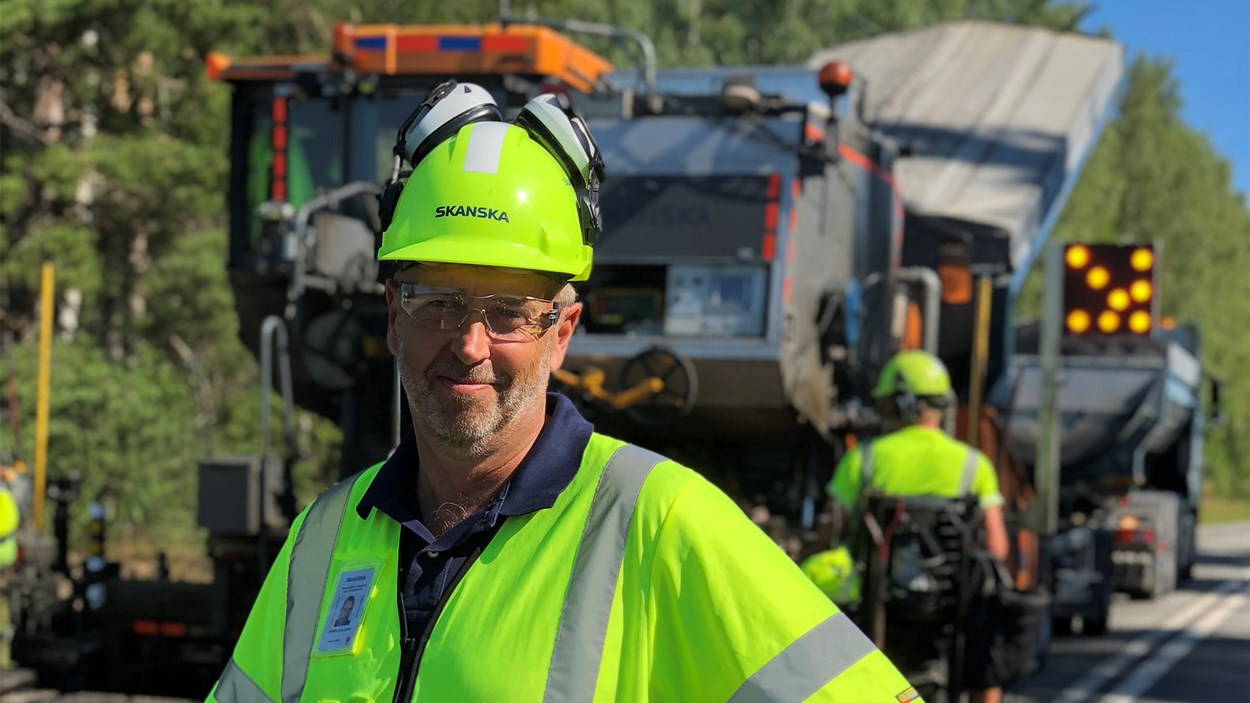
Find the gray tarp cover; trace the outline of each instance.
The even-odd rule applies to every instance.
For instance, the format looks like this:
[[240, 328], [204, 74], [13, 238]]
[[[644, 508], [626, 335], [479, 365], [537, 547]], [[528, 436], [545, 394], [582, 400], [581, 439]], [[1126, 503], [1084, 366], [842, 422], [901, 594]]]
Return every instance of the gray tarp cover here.
[[807, 65], [816, 69], [835, 58], [847, 61], [859, 77], [866, 79], [864, 114], [868, 121], [913, 151], [895, 165], [897, 181], [908, 207], [914, 212], [963, 218], [1002, 227], [1012, 235], [1012, 262], [1018, 266], [1030, 258], [1031, 241], [1048, 233], [1039, 230], [1067, 182], [1077, 176], [1085, 156], [1093, 148], [1123, 72], [1121, 46], [1109, 40], [1034, 28], [965, 20], [831, 47], [812, 56]]

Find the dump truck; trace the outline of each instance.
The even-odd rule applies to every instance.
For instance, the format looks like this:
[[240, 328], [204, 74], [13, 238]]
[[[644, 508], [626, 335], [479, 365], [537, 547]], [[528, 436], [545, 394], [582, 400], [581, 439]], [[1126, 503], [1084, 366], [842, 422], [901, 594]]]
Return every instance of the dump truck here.
[[[1202, 399], [1210, 380], [1204, 377], [1198, 331], [1194, 326], [1159, 325], [1153, 307], [1152, 253], [1150, 246], [1070, 246], [1066, 268], [1087, 271], [1077, 281], [1108, 282], [1097, 286], [1097, 295], [1065, 287], [1064, 326], [1057, 357], [1057, 529], [1044, 540], [1054, 598], [1052, 614], [1059, 630], [1069, 630], [1078, 617], [1086, 635], [1105, 632], [1114, 590], [1149, 599], [1167, 593], [1191, 573], [1196, 559], [1195, 537], [1203, 475], [1202, 447], [1207, 418]], [[994, 392], [993, 401], [1008, 420], [1008, 449], [1033, 471], [1044, 436], [1040, 410], [1043, 402], [1043, 377], [1037, 326], [1021, 327], [1007, 373]], [[1121, 288], [1116, 281], [1117, 268], [1133, 273], [1130, 266], [1115, 267], [1113, 260], [1129, 261], [1135, 254], [1143, 265]], [[1089, 264], [1072, 265], [1092, 256]]]

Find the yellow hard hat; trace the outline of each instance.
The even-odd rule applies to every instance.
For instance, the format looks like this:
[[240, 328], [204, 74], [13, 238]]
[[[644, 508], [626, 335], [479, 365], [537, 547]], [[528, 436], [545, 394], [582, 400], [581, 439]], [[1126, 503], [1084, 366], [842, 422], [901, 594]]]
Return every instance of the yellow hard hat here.
[[830, 599], [839, 604], [851, 604], [859, 601], [861, 587], [860, 578], [849, 550], [844, 545], [815, 554], [802, 561], [801, 567], [804, 572]]
[[885, 398], [900, 392], [908, 392], [916, 396], [945, 396], [953, 391], [948, 371], [940, 359], [928, 352], [913, 350], [899, 353], [890, 359], [881, 370], [877, 384], [872, 393], [874, 398]]
[[[572, 110], [566, 96], [546, 94], [531, 99], [511, 123], [503, 122], [491, 94], [480, 86], [452, 81], [437, 87], [400, 128], [394, 150], [396, 164], [381, 201], [380, 217], [384, 231], [378, 259], [469, 264], [550, 272], [575, 281], [586, 280], [591, 268], [592, 250], [600, 230], [598, 191], [605, 174], [601, 155], [584, 122]], [[413, 168], [406, 176], [400, 168], [407, 163]]]

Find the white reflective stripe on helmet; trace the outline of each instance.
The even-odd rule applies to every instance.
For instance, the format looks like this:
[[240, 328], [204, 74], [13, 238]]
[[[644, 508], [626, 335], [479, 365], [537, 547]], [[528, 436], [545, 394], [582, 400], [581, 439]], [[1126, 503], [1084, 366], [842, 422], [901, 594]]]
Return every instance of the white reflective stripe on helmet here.
[[465, 156], [464, 171], [491, 174], [497, 173], [502, 155], [504, 140], [510, 127], [508, 123], [494, 122], [484, 122], [478, 124], [471, 130]]

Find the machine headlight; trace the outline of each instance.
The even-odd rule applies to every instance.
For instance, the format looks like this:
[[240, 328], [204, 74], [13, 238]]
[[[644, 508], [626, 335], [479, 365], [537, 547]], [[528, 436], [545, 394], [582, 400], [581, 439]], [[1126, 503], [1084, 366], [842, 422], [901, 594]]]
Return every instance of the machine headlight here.
[[669, 336], [706, 337], [746, 337], [763, 335], [767, 269], [761, 266], [731, 265], [727, 266], [672, 265], [667, 270], [664, 333]]

